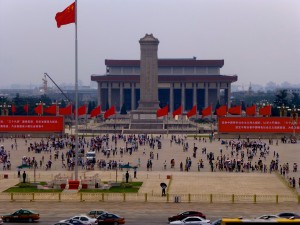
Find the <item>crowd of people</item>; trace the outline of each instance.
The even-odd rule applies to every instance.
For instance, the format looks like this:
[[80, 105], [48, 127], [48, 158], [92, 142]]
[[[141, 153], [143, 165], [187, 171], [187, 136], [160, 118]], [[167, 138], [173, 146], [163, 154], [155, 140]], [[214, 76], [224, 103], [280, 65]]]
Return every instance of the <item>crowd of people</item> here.
[[[4, 148], [3, 144], [0, 149], [0, 162], [3, 166], [3, 170], [7, 169], [11, 169], [10, 155], [15, 151], [20, 151], [20, 142], [24, 139], [28, 155], [26, 157], [26, 150], [20, 161], [20, 165], [27, 165], [28, 167], [43, 170], [51, 170], [54, 164], [62, 166], [59, 169], [73, 170], [76, 164], [76, 151], [78, 151], [78, 164], [82, 170], [110, 170], [121, 169], [125, 164], [149, 171], [153, 170], [155, 164], [157, 169], [187, 172], [191, 171], [232, 172], [250, 172], [271, 173], [276, 171], [286, 178], [290, 182], [292, 187], [296, 186], [296, 178], [291, 176], [290, 165], [281, 158], [279, 152], [274, 150], [274, 141], [271, 139], [263, 142], [261, 139], [240, 138], [228, 140], [220, 140], [215, 139], [214, 142], [219, 142], [219, 149], [212, 149], [208, 138], [188, 138], [183, 135], [171, 135], [169, 145], [164, 141], [162, 135], [125, 135], [121, 134], [115, 135], [104, 134], [90, 138], [81, 136], [78, 141], [78, 148], [76, 148], [76, 141], [74, 136], [66, 135], [63, 137], [54, 137], [35, 139], [23, 137], [22, 139], [10, 138], [10, 150]], [[159, 155], [167, 149], [172, 150], [166, 159], [166, 157], [160, 159]], [[96, 157], [92, 159], [88, 159], [85, 155], [90, 151], [96, 152]], [[297, 173], [297, 162], [293, 162], [292, 167], [292, 173]], [[286, 140], [282, 137], [281, 144], [285, 144]], [[0, 139], [4, 144], [4, 138]], [[276, 146], [280, 145], [276, 140]], [[173, 154], [178, 156], [174, 158]]]

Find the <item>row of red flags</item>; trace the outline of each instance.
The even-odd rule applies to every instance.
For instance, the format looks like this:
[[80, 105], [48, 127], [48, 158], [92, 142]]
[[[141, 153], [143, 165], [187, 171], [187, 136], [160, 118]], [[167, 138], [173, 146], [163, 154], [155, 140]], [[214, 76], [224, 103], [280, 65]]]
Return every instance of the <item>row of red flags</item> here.
[[[220, 117], [222, 116], [226, 116], [227, 114], [228, 113], [232, 115], [240, 115], [242, 114], [242, 110], [241, 106], [237, 106], [229, 108], [227, 112], [227, 107], [228, 106], [224, 105], [216, 109], [216, 115]], [[266, 116], [270, 116], [271, 114], [271, 105], [266, 106], [259, 109], [259, 115]], [[157, 110], [157, 117], [160, 117], [168, 115], [169, 109], [168, 105], [166, 105], [166, 106], [162, 108]], [[202, 118], [212, 115], [212, 108], [213, 107], [209, 106], [205, 108], [201, 111]], [[247, 107], [246, 110], [246, 115], [249, 116], [255, 116], [256, 114], [256, 105], [252, 105], [254, 106]], [[195, 104], [189, 112], [188, 110], [187, 117], [189, 118], [197, 114], [197, 107]], [[173, 118], [178, 115], [182, 115], [182, 106], [180, 106], [172, 113], [173, 117]]]
[[[55, 104], [44, 108], [42, 104], [39, 104], [38, 106], [34, 108], [34, 112], [39, 115], [41, 115], [45, 113], [55, 115], [57, 114], [62, 115], [72, 115], [72, 105], [70, 105], [64, 108], [60, 108], [56, 105]], [[74, 113], [75, 116], [77, 112], [79, 117], [80, 116], [87, 114], [87, 109], [86, 105], [79, 107]], [[108, 118], [116, 113], [115, 106], [113, 106], [107, 110], [104, 114], [104, 119]], [[94, 117], [100, 115], [101, 113], [101, 108], [102, 107], [98, 106], [92, 110], [90, 114], [90, 117]], [[25, 104], [23, 108], [26, 113], [30, 112], [29, 111], [29, 104]], [[12, 108], [11, 109], [13, 114], [16, 113], [16, 108], [14, 104], [12, 104]]]
[[[63, 115], [72, 115], [72, 104], [64, 108], [57, 108], [58, 106], [54, 104], [48, 107], [44, 108], [42, 104], [41, 104], [34, 108], [35, 114], [41, 115], [44, 113], [56, 115], [56, 114]], [[228, 113], [232, 115], [241, 115], [242, 111], [241, 106], [230, 107], [227, 112], [227, 106], [223, 105], [216, 109], [216, 115], [220, 117], [221, 116], [226, 116]], [[266, 116], [271, 116], [271, 104], [266, 106], [259, 109], [259, 115]], [[157, 117], [168, 116], [169, 110], [168, 104], [166, 106], [157, 110]], [[75, 116], [77, 112], [79, 117], [80, 116], [87, 114], [87, 107], [88, 106], [84, 105], [75, 110], [74, 114]], [[246, 108], [246, 116], [256, 116], [256, 105], [254, 105]], [[201, 111], [202, 118], [212, 115], [212, 107], [208, 106]], [[115, 106], [110, 107], [104, 114], [104, 119], [108, 118], [116, 113]], [[94, 117], [101, 114], [101, 108], [102, 107], [98, 106], [92, 110], [89, 117]], [[197, 107], [195, 104], [189, 112], [188, 110], [187, 117], [189, 118], [197, 114]], [[180, 106], [172, 112], [173, 118], [178, 115], [182, 115], [182, 106]], [[23, 108], [28, 114], [29, 109], [29, 105], [27, 103]], [[12, 104], [12, 113], [16, 113], [16, 107]]]

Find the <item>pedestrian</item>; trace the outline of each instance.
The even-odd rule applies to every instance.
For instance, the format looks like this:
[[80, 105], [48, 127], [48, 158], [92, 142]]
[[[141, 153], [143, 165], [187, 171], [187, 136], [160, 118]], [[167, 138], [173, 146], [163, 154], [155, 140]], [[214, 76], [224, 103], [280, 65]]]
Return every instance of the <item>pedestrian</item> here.
[[27, 182], [26, 181], [26, 172], [24, 170], [22, 177], [23, 175], [23, 183]]
[[18, 178], [20, 178], [20, 168], [18, 168]]
[[165, 188], [166, 189], [164, 186], [162, 189], [162, 197], [165, 196], [166, 196]]
[[128, 183], [129, 177], [129, 172], [127, 171], [125, 175], [126, 181], [126, 183]]
[[136, 180], [137, 176], [136, 177], [137, 174], [137, 169], [138, 168], [134, 167], [134, 177]]
[[294, 188], [296, 188], [296, 182], [295, 177], [293, 177], [292, 182], [293, 189]]

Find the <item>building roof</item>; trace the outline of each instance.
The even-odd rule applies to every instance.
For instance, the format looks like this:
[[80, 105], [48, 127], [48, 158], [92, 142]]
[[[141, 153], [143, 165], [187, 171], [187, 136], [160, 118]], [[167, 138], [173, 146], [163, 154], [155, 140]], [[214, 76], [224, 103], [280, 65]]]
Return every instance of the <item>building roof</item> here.
[[[158, 75], [158, 82], [161, 83], [167, 82], [171, 83], [180, 82], [233, 82], [237, 81], [238, 77], [235, 75], [230, 76], [228, 75], [177, 75], [173, 76], [167, 75]], [[140, 76], [138, 75], [101, 75], [103, 76], [97, 75], [92, 75], [91, 78], [92, 81], [109, 82], [132, 82], [139, 83], [140, 81]]]
[[[160, 67], [164, 67], [168, 66], [177, 67], [175, 66], [182, 67], [194, 66], [203, 67], [223, 67], [224, 63], [224, 60], [206, 60], [186, 59], [158, 59], [158, 66]], [[109, 67], [140, 67], [140, 60], [118, 60], [106, 59], [105, 61], [105, 65]]]

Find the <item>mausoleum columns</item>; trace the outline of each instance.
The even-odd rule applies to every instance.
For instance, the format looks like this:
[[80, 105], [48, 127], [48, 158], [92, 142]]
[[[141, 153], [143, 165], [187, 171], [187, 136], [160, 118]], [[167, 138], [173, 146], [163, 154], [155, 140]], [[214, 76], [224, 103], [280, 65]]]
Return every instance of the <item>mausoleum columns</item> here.
[[185, 83], [181, 83], [181, 103], [183, 111], [182, 109], [183, 113], [185, 110]]
[[204, 106], [207, 107], [208, 105], [208, 98], [209, 100], [208, 95], [208, 85], [210, 84], [206, 83], [205, 84], [205, 97]]
[[170, 104], [169, 102], [170, 106], [169, 105], [170, 108], [170, 112], [173, 112], [174, 110], [174, 90], [173, 83], [171, 83], [170, 86]]

